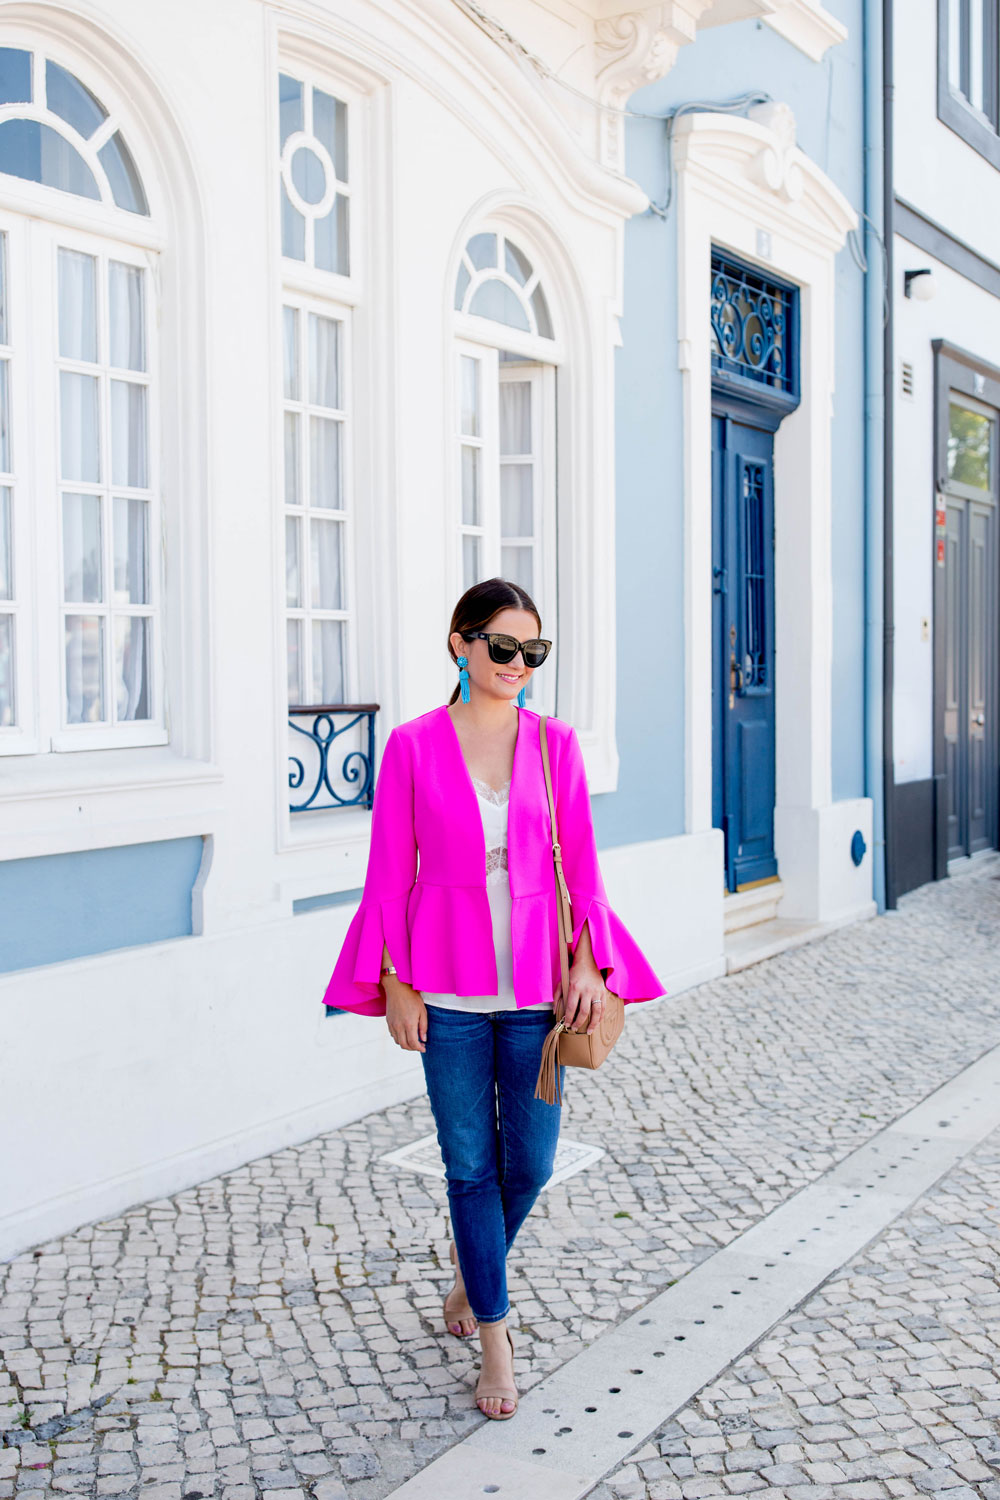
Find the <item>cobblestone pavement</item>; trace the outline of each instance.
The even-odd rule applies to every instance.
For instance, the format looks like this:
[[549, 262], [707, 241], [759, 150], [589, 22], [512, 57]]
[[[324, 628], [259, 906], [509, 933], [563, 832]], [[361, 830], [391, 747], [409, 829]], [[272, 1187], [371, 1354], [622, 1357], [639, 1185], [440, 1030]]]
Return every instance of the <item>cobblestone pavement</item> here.
[[621, 1471], [589, 1493], [592, 1500], [690, 1500], [750, 1494], [757, 1500], [856, 1500], [941, 1494], [949, 1500], [1000, 1500], [1000, 1131], [996, 1133], [899, 1220], [677, 1415]]
[[[473, 1351], [443, 1332], [439, 1301], [450, 1284], [444, 1184], [379, 1163], [378, 1156], [434, 1128], [423, 1097], [52, 1242], [0, 1268], [0, 1500], [65, 1492], [171, 1500], [249, 1500], [269, 1490], [273, 1500], [378, 1500], [483, 1419], [473, 1405]], [[757, 1220], [994, 1044], [1000, 1033], [1000, 861], [912, 894], [892, 913], [655, 1006], [634, 1008], [612, 1062], [594, 1075], [573, 1072], [564, 1123], [567, 1134], [608, 1148], [598, 1164], [543, 1193], [510, 1258], [510, 1285], [519, 1335], [516, 1371], [522, 1391]]]

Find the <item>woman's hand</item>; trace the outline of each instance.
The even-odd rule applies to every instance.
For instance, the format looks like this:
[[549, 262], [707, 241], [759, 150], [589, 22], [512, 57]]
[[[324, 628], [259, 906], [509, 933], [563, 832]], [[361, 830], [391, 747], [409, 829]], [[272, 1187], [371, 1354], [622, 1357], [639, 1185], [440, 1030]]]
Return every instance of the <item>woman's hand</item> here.
[[589, 1034], [595, 1030], [603, 1014], [608, 992], [601, 970], [594, 963], [592, 958], [585, 959], [578, 954], [570, 968], [568, 994], [564, 1006], [556, 998], [555, 1015], [557, 1020], [562, 1019], [570, 1029]]
[[426, 1052], [427, 1018], [426, 1007], [421, 993], [410, 985], [391, 976], [383, 976], [383, 984], [386, 994], [386, 1021], [393, 1040], [403, 1049]]
[[570, 1029], [589, 1034], [595, 1030], [604, 1012], [608, 991], [605, 983], [603, 970], [595, 964], [588, 925], [584, 920], [569, 970], [569, 986], [565, 1004], [560, 1005], [557, 988], [554, 996], [556, 1020], [562, 1019]]

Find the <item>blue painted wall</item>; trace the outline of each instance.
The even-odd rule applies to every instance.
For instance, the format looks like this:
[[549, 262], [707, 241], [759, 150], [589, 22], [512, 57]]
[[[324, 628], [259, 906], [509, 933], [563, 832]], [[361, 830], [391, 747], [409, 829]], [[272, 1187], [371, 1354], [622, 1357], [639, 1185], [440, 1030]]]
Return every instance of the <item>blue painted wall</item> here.
[[[619, 790], [593, 801], [598, 846], [676, 835], [684, 832], [683, 571], [683, 433], [681, 376], [676, 363], [676, 208], [666, 221], [649, 214], [626, 225], [623, 347], [617, 352], [617, 577]], [[682, 50], [668, 77], [632, 95], [629, 108], [659, 114], [683, 102], [723, 100], [758, 89], [791, 106], [798, 125], [798, 144], [827, 173], [857, 210], [863, 206], [862, 0], [826, 0], [827, 6], [849, 29], [849, 39], [816, 64], [759, 21], [710, 28]], [[836, 382], [833, 434], [833, 575], [834, 579], [833, 790], [834, 800], [864, 795], [863, 736], [864, 704], [863, 275], [845, 247], [837, 261]], [[666, 197], [667, 171], [662, 122], [632, 119], [627, 126], [627, 171], [657, 203]]]
[[204, 842], [201, 836], [0, 862], [0, 973], [192, 934], [191, 892], [201, 865]]

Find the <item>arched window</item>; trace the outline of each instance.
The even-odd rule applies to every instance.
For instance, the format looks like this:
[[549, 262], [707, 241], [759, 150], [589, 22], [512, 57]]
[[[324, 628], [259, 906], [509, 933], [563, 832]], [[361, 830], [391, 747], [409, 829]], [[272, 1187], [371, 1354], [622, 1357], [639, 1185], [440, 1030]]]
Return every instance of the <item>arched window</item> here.
[[[147, 230], [133, 240], [120, 211], [148, 220], [149, 207], [139, 172], [112, 113], [75, 73], [36, 52], [0, 48], [0, 729], [0, 752], [71, 750], [165, 742], [160, 629], [160, 529], [156, 466], [154, 260]], [[25, 183], [66, 194], [65, 223], [48, 198], [44, 217], [25, 212]], [[74, 209], [73, 198], [88, 199], [108, 210], [103, 231]]]
[[537, 273], [524, 253], [505, 235], [482, 231], [472, 236], [466, 244], [456, 280], [455, 307], [457, 311], [485, 318], [546, 339], [553, 339], [553, 332], [547, 301]]
[[114, 118], [82, 81], [58, 63], [22, 49], [0, 48], [0, 168], [5, 174], [148, 216], [146, 197], [133, 159]]
[[[553, 322], [539, 273], [524, 250], [501, 230], [481, 230], [467, 239], [457, 272], [454, 293], [457, 332], [456, 405], [458, 519], [461, 589], [486, 577], [503, 576], [525, 587], [548, 619], [555, 615], [555, 556], [556, 484], [555, 411], [556, 353]], [[535, 707], [551, 706], [554, 681], [534, 677], [525, 694]]]
[[290, 63], [278, 75], [279, 183], [283, 291], [282, 296], [285, 597], [287, 684], [289, 706], [329, 705], [349, 700], [357, 677], [356, 609], [353, 601], [352, 321], [357, 299], [357, 277], [353, 274], [351, 192], [357, 106], [350, 96], [332, 92], [327, 76]]

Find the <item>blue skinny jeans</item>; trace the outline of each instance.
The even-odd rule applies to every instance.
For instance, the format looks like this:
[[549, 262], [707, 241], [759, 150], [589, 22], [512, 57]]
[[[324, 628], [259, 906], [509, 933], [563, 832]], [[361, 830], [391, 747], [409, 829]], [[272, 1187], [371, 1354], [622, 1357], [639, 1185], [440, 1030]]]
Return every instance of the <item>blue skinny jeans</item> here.
[[[480, 1013], [465, 1012], [428, 1004], [426, 1050], [420, 1054], [446, 1172], [447, 1193], [456, 1248], [470, 1306], [478, 1321], [488, 1323], [505, 1319], [510, 1309], [506, 1276], [506, 1255], [538, 1195], [552, 1173], [562, 1109], [533, 1097], [545, 1037], [553, 1024], [552, 1011], [531, 1009]], [[561, 1088], [565, 1078], [565, 1066], [559, 1068]]]

